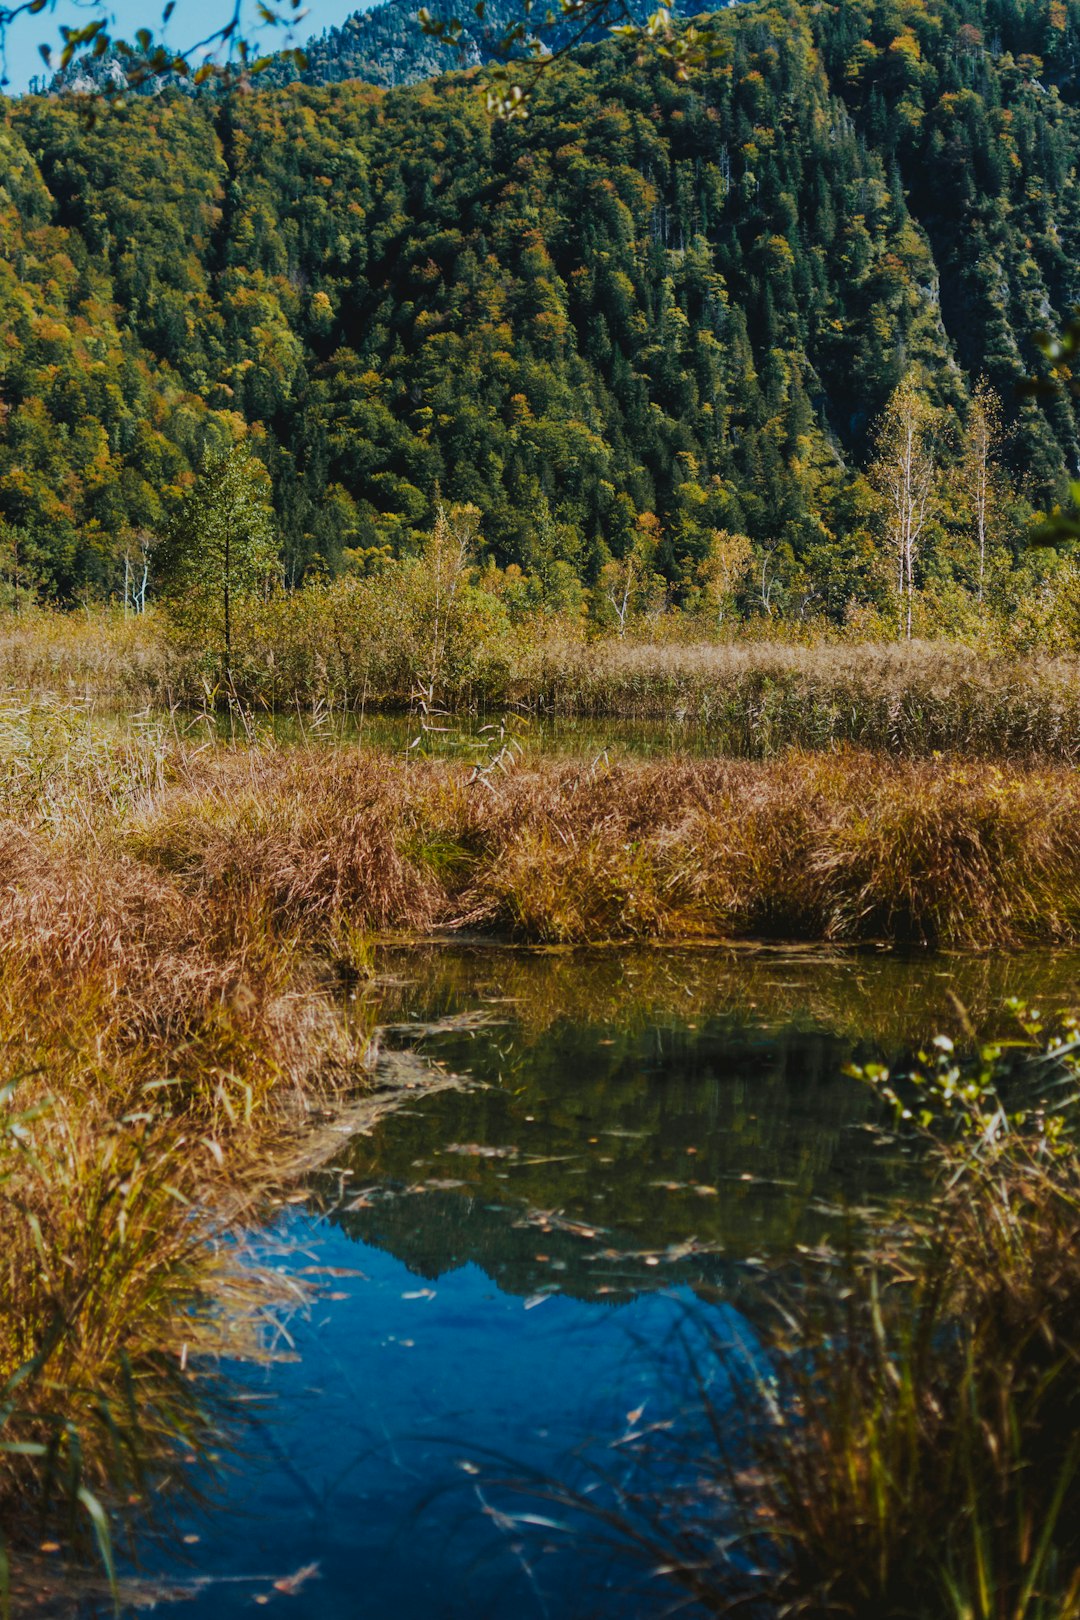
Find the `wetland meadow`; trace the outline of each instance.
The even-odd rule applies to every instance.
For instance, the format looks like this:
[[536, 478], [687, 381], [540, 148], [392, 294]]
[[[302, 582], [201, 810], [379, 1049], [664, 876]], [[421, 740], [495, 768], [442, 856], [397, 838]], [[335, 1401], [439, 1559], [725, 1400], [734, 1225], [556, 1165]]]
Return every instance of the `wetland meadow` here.
[[[1080, 1604], [1076, 1398], [1080, 1280], [1074, 1010], [1080, 1003], [1080, 817], [1071, 665], [966, 671], [968, 747], [944, 750], [929, 703], [893, 706], [904, 746], [787, 736], [735, 747], [730, 720], [764, 654], [719, 650], [708, 679], [729, 696], [707, 714], [469, 711], [138, 707], [84, 658], [81, 691], [54, 658], [62, 624], [38, 642], [57, 691], [10, 661], [0, 729], [4, 881], [0, 933], [2, 1284], [0, 1299], [0, 1592], [10, 1613], [89, 1614], [183, 1608], [207, 1620], [270, 1605], [295, 1614], [650, 1616], [678, 1612], [1063, 1620]], [[1044, 692], [1045, 715], [1011, 756], [977, 747], [980, 703], [1002, 705], [1024, 679]], [[961, 650], [938, 654], [936, 689], [909, 648], [903, 668], [954, 715]], [[839, 660], [868, 690], [889, 653], [870, 647]]]

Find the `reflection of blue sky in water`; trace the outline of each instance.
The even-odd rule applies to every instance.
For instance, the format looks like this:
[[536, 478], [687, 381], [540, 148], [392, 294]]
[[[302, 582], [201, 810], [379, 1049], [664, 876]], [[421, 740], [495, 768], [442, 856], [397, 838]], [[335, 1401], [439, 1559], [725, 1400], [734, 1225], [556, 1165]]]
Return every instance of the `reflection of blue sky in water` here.
[[[248, 1611], [261, 1586], [221, 1578], [287, 1574], [317, 1562], [322, 1573], [287, 1600], [296, 1616], [503, 1617], [645, 1616], [661, 1612], [673, 1596], [626, 1562], [608, 1571], [579, 1520], [573, 1535], [512, 1531], [489, 1510], [552, 1514], [550, 1505], [501, 1492], [492, 1477], [531, 1471], [601, 1490], [586, 1458], [620, 1474], [634, 1468], [633, 1448], [614, 1447], [634, 1422], [700, 1426], [702, 1413], [685, 1372], [684, 1336], [706, 1321], [727, 1333], [741, 1323], [730, 1303], [750, 1257], [789, 1251], [794, 1229], [814, 1241], [830, 1224], [815, 1197], [849, 1187], [859, 1197], [881, 1150], [866, 1133], [867, 1093], [837, 1072], [851, 1044], [816, 1029], [773, 1029], [731, 1011], [719, 961], [678, 956], [657, 986], [649, 958], [644, 988], [629, 957], [591, 963], [478, 952], [434, 960], [391, 956], [386, 967], [419, 970], [398, 1008], [452, 1021], [421, 1047], [467, 1080], [466, 1087], [419, 1098], [343, 1149], [336, 1171], [316, 1177], [311, 1193], [330, 1218], [296, 1210], [283, 1227], [294, 1270], [313, 1264], [323, 1297], [296, 1330], [297, 1362], [242, 1376], [273, 1399], [249, 1440], [250, 1457], [225, 1484], [226, 1506], [199, 1528], [194, 1569], [214, 1578], [191, 1610], [200, 1620]], [[453, 1018], [480, 1005], [496, 1015], [491, 1025], [460, 1030]], [[584, 999], [569, 1017], [567, 972]]]
[[[393, 1615], [398, 1620], [479, 1620], [485, 1616], [642, 1616], [657, 1613], [670, 1591], [646, 1584], [630, 1565], [609, 1573], [575, 1541], [536, 1529], [513, 1535], [484, 1508], [564, 1518], [550, 1505], [511, 1494], [490, 1483], [493, 1450], [508, 1458], [507, 1471], [536, 1469], [566, 1479], [585, 1478], [574, 1454], [590, 1436], [617, 1440], [641, 1407], [638, 1425], [672, 1419], [684, 1398], [664, 1375], [665, 1360], [680, 1359], [676, 1340], [702, 1308], [689, 1292], [647, 1294], [615, 1308], [552, 1295], [535, 1305], [501, 1292], [471, 1263], [427, 1286], [396, 1259], [320, 1227], [314, 1234], [304, 1215], [285, 1228], [290, 1240], [311, 1246], [318, 1265], [364, 1270], [366, 1277], [328, 1280], [328, 1289], [349, 1297], [321, 1302], [295, 1333], [299, 1361], [245, 1377], [245, 1384], [274, 1398], [245, 1447], [251, 1455], [227, 1483], [229, 1510], [198, 1526], [202, 1539], [192, 1553], [199, 1573], [222, 1577], [288, 1573], [317, 1561], [322, 1574], [288, 1599], [273, 1597], [294, 1620]], [[200, 1619], [251, 1612], [253, 1594], [266, 1595], [268, 1584], [223, 1580], [182, 1611]], [[605, 1446], [593, 1452], [606, 1465], [631, 1466]], [[715, 1307], [708, 1315], [717, 1322], [734, 1314]]]

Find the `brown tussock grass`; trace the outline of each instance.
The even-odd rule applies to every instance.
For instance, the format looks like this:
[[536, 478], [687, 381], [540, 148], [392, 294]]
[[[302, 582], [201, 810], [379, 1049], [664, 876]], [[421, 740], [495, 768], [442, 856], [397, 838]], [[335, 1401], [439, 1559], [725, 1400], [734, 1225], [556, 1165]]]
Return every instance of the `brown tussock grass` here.
[[286, 997], [298, 978], [295, 951], [268, 926], [264, 908], [247, 897], [221, 896], [195, 908], [174, 883], [124, 854], [44, 846], [24, 830], [0, 828], [0, 856], [8, 879], [0, 895], [0, 1021], [8, 1070], [62, 1072], [88, 1108], [96, 1104], [115, 1113], [133, 1106], [144, 1085], [172, 1086], [177, 1110], [180, 1090], [190, 1111], [212, 1113], [214, 1089], [241, 1074], [245, 1087], [266, 1091], [289, 1076], [298, 1084], [304, 1067], [311, 1022]]
[[181, 1449], [213, 1438], [219, 1415], [206, 1370], [213, 1355], [257, 1352], [268, 1308], [282, 1299], [281, 1279], [261, 1277], [220, 1235], [258, 1204], [306, 1112], [359, 1078], [359, 1053], [320, 989], [318, 973], [256, 883], [195, 892], [125, 848], [117, 831], [126, 780], [128, 806], [145, 803], [147, 776], [129, 777], [126, 748], [116, 774], [106, 753], [90, 773], [80, 755], [44, 774], [39, 795], [26, 794], [23, 773], [7, 779], [8, 820], [0, 822], [0, 1350], [0, 1608], [6, 1585], [4, 1544], [37, 1524], [77, 1544], [93, 1530], [106, 1550], [104, 1507], [144, 1496]]
[[676, 758], [602, 766], [543, 760], [517, 770], [493, 788], [452, 763], [413, 762], [356, 748], [267, 753], [256, 761], [231, 754], [196, 763], [180, 790], [165, 791], [125, 836], [143, 863], [208, 904], [240, 892], [265, 909], [279, 935], [319, 943], [342, 920], [367, 932], [478, 928], [539, 942], [733, 937], [984, 947], [1074, 941], [1080, 932], [1080, 792], [1074, 772], [1061, 767], [894, 760], [853, 750], [827, 754], [792, 752], [767, 763]]

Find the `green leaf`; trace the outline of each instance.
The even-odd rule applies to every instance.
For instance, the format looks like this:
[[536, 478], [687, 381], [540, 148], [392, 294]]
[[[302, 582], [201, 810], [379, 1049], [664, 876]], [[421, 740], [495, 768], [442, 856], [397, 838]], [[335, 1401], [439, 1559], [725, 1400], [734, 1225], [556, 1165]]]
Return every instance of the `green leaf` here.
[[99, 1552], [106, 1571], [114, 1601], [118, 1600], [118, 1590], [113, 1553], [111, 1533], [106, 1513], [99, 1499], [84, 1485], [79, 1485], [76, 1494], [78, 1500], [90, 1518]]

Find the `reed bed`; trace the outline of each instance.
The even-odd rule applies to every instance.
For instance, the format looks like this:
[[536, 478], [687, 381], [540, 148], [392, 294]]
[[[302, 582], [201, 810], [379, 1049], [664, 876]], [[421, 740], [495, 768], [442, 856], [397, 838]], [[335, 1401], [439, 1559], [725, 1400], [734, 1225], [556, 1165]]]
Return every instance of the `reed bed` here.
[[767, 758], [790, 747], [825, 750], [847, 745], [916, 757], [942, 752], [976, 759], [1049, 758], [1072, 761], [1080, 755], [1080, 663], [1073, 657], [997, 657], [956, 642], [806, 645], [767, 642], [655, 646], [609, 640], [538, 674], [537, 687], [556, 713], [672, 721], [704, 730], [719, 752], [746, 758]]
[[0, 1609], [5, 1609], [13, 1560], [42, 1537], [79, 1556], [92, 1540], [111, 1574], [117, 1528], [136, 1510], [147, 1529], [170, 1512], [170, 1499], [186, 1494], [190, 1464], [222, 1439], [229, 1404], [211, 1374], [220, 1355], [265, 1355], [273, 1310], [297, 1302], [280, 1277], [254, 1267], [235, 1244], [222, 1242], [230, 1217], [239, 1217], [251, 1201], [235, 1190], [213, 1198], [205, 1164], [187, 1134], [149, 1117], [110, 1119], [85, 1112], [62, 1096], [19, 1104], [23, 1086], [0, 1087], [0, 1178], [4, 1200], [0, 1229]]
[[[399, 590], [371, 597], [376, 586], [359, 581], [248, 606], [235, 661], [233, 698], [253, 711], [406, 710], [415, 696], [420, 671], [445, 708], [456, 713], [499, 712], [512, 705], [553, 717], [613, 718], [664, 723], [705, 737], [716, 753], [761, 760], [793, 747], [822, 750], [853, 746], [916, 758], [939, 752], [966, 758], [1076, 761], [1080, 756], [1080, 661], [1075, 656], [1009, 655], [954, 642], [864, 643], [748, 640], [728, 642], [647, 641], [586, 634], [581, 624], [541, 616], [515, 624], [474, 615], [435, 655], [421, 603], [411, 616]], [[224, 696], [204, 651], [181, 644], [157, 612], [127, 617], [112, 609], [67, 614], [39, 611], [0, 619], [0, 694], [125, 709], [213, 706]]]
[[119, 828], [184, 766], [166, 735], [114, 742], [56, 729], [54, 715], [7, 714], [0, 731], [0, 1090], [0, 1612], [10, 1585], [11, 1560], [25, 1540], [56, 1539], [70, 1549], [94, 1539], [107, 1563], [112, 1559], [117, 1510], [133, 1504], [143, 1519], [159, 1488], [191, 1475], [182, 1462], [217, 1436], [222, 1416], [211, 1361], [222, 1353], [258, 1353], [283, 1293], [281, 1281], [257, 1270], [224, 1235], [262, 1196], [275, 1175], [271, 1162], [302, 1115], [359, 1074], [359, 1054], [286, 937], [277, 937], [261, 906], [231, 892], [207, 904], [124, 852]]
[[0, 614], [0, 688], [7, 692], [38, 696], [48, 694], [68, 702], [146, 702], [160, 690], [166, 651], [159, 622], [154, 615], [129, 615], [112, 608], [98, 606], [66, 613], [41, 608]]

